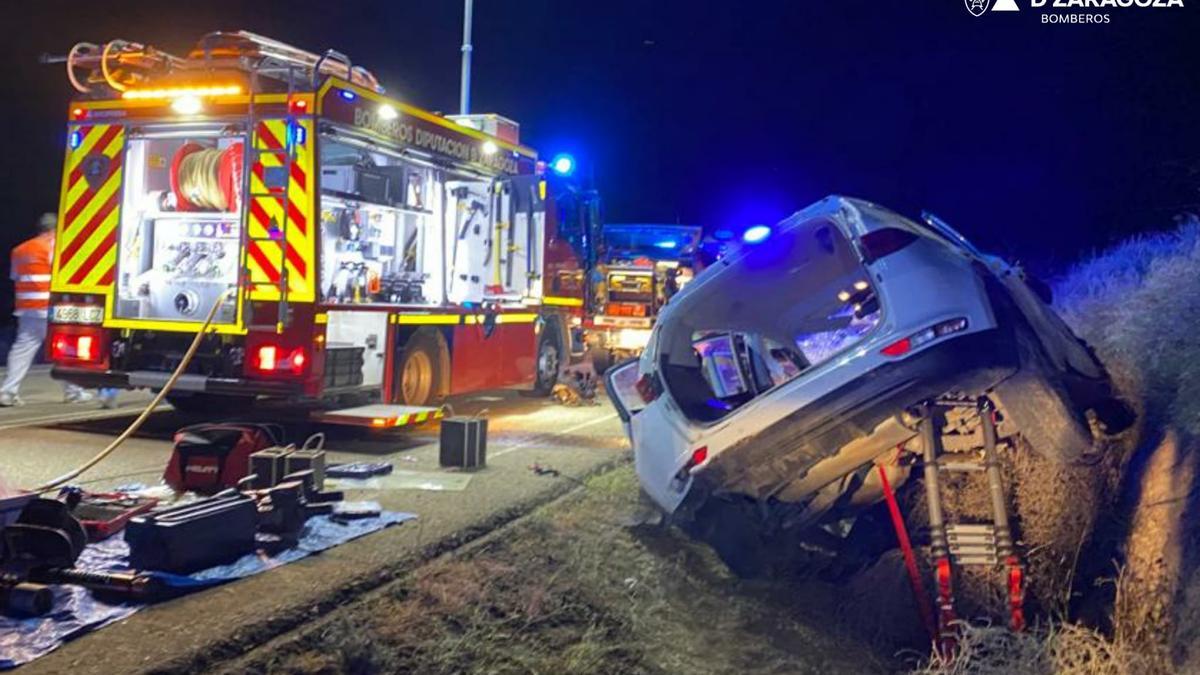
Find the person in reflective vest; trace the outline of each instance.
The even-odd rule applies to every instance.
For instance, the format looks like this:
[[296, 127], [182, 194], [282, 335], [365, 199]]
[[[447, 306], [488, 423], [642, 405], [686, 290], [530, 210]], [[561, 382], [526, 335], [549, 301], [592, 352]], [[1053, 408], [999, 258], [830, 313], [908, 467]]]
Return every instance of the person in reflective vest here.
[[[18, 321], [16, 337], [8, 353], [7, 370], [3, 383], [0, 387], [0, 406], [8, 407], [23, 405], [17, 391], [44, 342], [47, 331], [51, 275], [57, 219], [54, 214], [46, 213], [39, 220], [41, 234], [14, 247], [11, 257], [11, 275], [15, 288], [14, 314]], [[90, 400], [95, 396], [76, 385], [63, 382], [65, 402], [78, 402]]]

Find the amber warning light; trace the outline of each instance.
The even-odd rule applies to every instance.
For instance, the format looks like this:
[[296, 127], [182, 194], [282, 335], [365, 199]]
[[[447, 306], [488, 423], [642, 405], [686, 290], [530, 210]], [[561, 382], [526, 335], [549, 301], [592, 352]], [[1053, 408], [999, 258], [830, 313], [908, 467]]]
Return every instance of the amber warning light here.
[[242, 94], [242, 86], [232, 84], [231, 85], [197, 86], [127, 90], [122, 93], [122, 98], [130, 100], [161, 99], [171, 99], [183, 97], [228, 96]]

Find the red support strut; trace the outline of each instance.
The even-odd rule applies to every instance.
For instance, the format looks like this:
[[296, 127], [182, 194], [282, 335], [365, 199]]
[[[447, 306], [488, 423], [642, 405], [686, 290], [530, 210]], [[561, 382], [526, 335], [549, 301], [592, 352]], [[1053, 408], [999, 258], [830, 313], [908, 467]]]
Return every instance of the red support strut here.
[[881, 464], [876, 466], [879, 472], [883, 492], [902, 553], [910, 582], [921, 618], [932, 641], [938, 642], [939, 635], [929, 597], [923, 585], [908, 532], [893, 491], [884, 466]]

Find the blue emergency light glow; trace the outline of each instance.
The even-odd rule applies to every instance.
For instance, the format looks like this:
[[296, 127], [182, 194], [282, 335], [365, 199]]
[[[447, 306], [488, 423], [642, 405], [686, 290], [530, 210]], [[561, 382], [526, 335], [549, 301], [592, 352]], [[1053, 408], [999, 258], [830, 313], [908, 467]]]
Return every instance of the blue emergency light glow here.
[[732, 230], [726, 229], [721, 229], [716, 231], [713, 235], [716, 240], [721, 241], [726, 241], [734, 239], [734, 234]]
[[568, 176], [574, 171], [575, 165], [575, 160], [570, 154], [564, 153], [560, 153], [554, 157], [550, 165], [552, 170], [557, 174], [561, 176]]
[[69, 144], [71, 149], [77, 149], [81, 144], [82, 140], [82, 136], [81, 132], [77, 130], [72, 132], [69, 137]]
[[771, 233], [771, 228], [765, 225], [755, 225], [750, 227], [743, 233], [742, 238], [745, 243], [754, 244], [759, 243], [768, 238]]
[[339, 94], [344, 100], [349, 101], [353, 101], [358, 97], [354, 92], [347, 90], [343, 89], [339, 90]]
[[677, 247], [677, 242], [673, 240], [665, 240], [657, 242], [655, 245], [659, 248], [668, 249], [673, 249]]
[[288, 128], [289, 140], [292, 145], [305, 145], [307, 138], [307, 131], [304, 127], [297, 123], [291, 123]]

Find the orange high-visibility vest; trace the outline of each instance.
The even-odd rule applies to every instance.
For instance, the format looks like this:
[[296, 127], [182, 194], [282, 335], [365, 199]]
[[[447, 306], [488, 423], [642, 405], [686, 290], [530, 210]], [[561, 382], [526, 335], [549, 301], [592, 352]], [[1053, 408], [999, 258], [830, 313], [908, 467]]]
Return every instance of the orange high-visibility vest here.
[[13, 249], [11, 257], [11, 276], [15, 284], [15, 296], [14, 315], [33, 315], [45, 317], [48, 315], [54, 240], [53, 234], [47, 233], [25, 241]]

